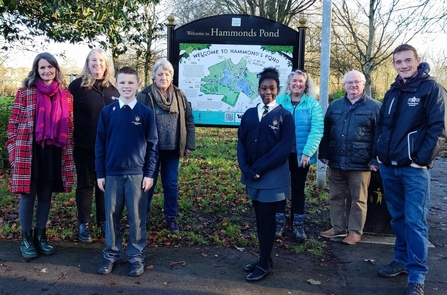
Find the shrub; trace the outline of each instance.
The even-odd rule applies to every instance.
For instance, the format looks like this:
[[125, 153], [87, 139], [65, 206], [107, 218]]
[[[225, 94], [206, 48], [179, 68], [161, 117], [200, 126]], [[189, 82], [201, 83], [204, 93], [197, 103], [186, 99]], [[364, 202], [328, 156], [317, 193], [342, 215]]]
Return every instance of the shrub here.
[[0, 97], [0, 170], [9, 167], [8, 154], [7, 148], [5, 146], [7, 139], [7, 129], [8, 123], [10, 116], [12, 105], [14, 98], [12, 97], [6, 97], [2, 96], [4, 97]]
[[346, 92], [344, 90], [341, 90], [337, 91], [333, 93], [329, 96], [329, 102], [331, 102], [335, 100], [344, 96]]

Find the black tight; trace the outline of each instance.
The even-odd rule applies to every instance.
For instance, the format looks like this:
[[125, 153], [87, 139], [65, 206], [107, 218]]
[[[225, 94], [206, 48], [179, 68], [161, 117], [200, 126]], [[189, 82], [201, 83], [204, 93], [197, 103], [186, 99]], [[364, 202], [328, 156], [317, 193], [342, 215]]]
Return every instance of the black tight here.
[[272, 202], [266, 203], [253, 200], [252, 203], [255, 212], [258, 237], [259, 242], [260, 256], [258, 265], [264, 269], [268, 269], [269, 265], [268, 263], [271, 256], [275, 235], [276, 225], [275, 215], [279, 202]]
[[39, 229], [45, 229], [48, 218], [50, 208], [53, 186], [53, 181], [35, 180], [31, 180], [30, 194], [22, 194], [20, 199], [19, 208], [19, 217], [22, 231], [30, 231], [32, 227], [34, 204], [36, 196], [37, 194], [36, 218], [36, 222], [35, 227]]

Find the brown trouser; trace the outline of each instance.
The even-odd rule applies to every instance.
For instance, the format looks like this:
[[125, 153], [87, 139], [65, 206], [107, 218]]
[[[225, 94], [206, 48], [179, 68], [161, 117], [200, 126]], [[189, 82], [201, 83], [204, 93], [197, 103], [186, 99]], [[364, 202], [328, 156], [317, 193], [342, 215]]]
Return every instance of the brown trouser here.
[[329, 200], [331, 221], [336, 233], [346, 232], [346, 228], [351, 233], [355, 232], [356, 233], [362, 235], [367, 213], [367, 202], [368, 188], [371, 176], [371, 171], [358, 171], [337, 169], [329, 167], [329, 173], [328, 177], [329, 183], [330, 202]]

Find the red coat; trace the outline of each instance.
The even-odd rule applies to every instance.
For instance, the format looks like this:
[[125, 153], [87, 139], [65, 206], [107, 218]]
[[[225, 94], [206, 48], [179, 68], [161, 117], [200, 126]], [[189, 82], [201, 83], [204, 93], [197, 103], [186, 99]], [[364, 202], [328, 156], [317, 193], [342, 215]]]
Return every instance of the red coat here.
[[[8, 126], [8, 130], [7, 134], [8, 138], [6, 145], [9, 155], [9, 159], [12, 169], [12, 176], [10, 188], [10, 193], [29, 193], [31, 184], [32, 145], [34, 137], [34, 128], [36, 116], [36, 110], [37, 92], [35, 87], [28, 88], [24, 87], [19, 89], [16, 95]], [[73, 102], [72, 95], [66, 90], [63, 91], [67, 97], [69, 117], [68, 124], [68, 139], [67, 144], [62, 150], [61, 174], [65, 192], [70, 192], [73, 185], [74, 166], [73, 155]]]

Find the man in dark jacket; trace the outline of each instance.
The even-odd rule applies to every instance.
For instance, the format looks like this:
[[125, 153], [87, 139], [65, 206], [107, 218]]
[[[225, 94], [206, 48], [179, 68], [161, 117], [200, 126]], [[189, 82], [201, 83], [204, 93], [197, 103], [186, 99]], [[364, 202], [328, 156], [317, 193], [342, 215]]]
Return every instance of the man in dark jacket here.
[[368, 186], [371, 178], [371, 170], [377, 170], [373, 157], [372, 151], [376, 124], [381, 104], [376, 100], [364, 94], [365, 78], [361, 72], [353, 70], [344, 75], [345, 88], [347, 92], [345, 96], [332, 102], [328, 108], [324, 121], [324, 133], [319, 150], [319, 159], [329, 166], [329, 185], [330, 199], [329, 203], [332, 228], [319, 234], [325, 238], [344, 237], [343, 243], [353, 245], [360, 241], [366, 219]]
[[447, 94], [444, 88], [436, 82], [434, 78], [430, 77], [428, 64], [420, 63], [420, 59], [415, 48], [407, 44], [402, 44], [395, 49], [393, 55], [393, 65], [398, 74], [397, 78], [385, 95], [377, 126], [374, 153], [377, 157], [384, 186], [386, 201], [392, 219], [391, 224], [396, 236], [393, 261], [379, 269], [379, 275], [386, 277], [394, 277], [402, 273], [408, 273], [408, 280], [407, 295], [419, 295], [424, 294], [424, 283], [428, 268], [426, 264], [428, 249], [428, 227], [426, 218], [429, 210], [430, 189], [429, 191], [430, 174], [429, 170], [446, 137], [446, 119], [445, 105], [447, 101]]

